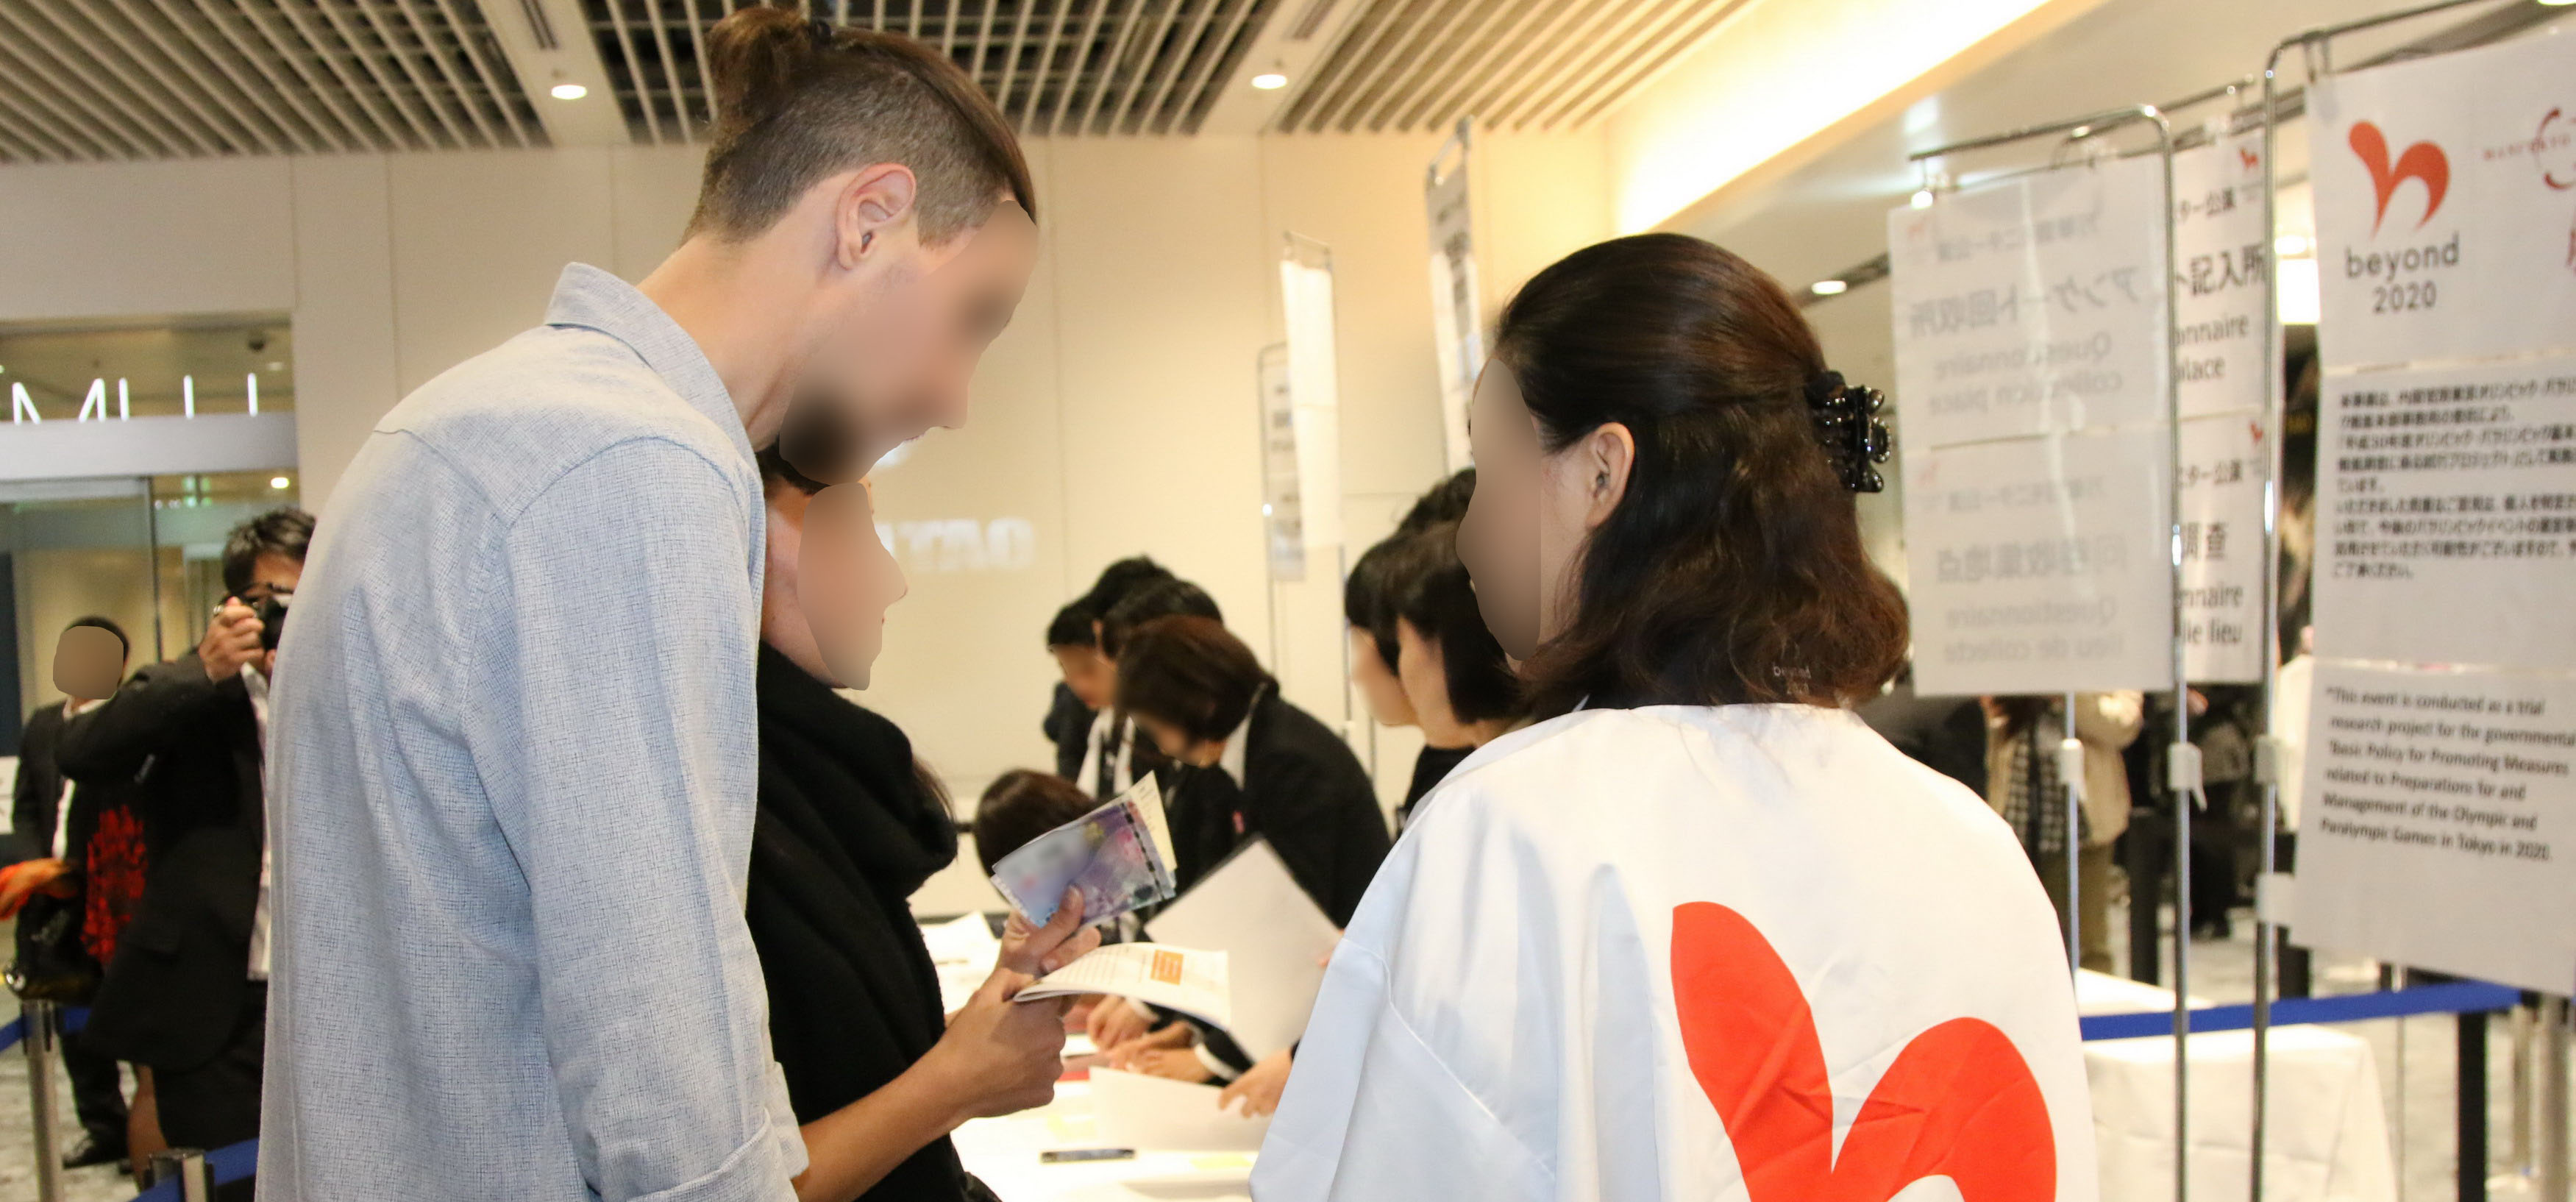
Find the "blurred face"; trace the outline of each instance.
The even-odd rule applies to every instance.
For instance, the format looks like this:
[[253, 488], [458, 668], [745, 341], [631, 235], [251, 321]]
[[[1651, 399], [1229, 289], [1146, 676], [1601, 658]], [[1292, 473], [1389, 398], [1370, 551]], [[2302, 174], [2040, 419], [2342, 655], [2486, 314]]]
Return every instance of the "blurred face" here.
[[1415, 711], [1393, 667], [1385, 663], [1375, 639], [1369, 631], [1354, 626], [1348, 630], [1353, 681], [1357, 685], [1372, 716], [1380, 724], [1396, 727], [1413, 726], [1417, 721]]
[[1049, 648], [1059, 666], [1064, 682], [1086, 706], [1094, 710], [1106, 708], [1114, 697], [1115, 665], [1094, 647], [1078, 646], [1057, 646]]
[[1015, 202], [1004, 199], [981, 226], [934, 245], [923, 244], [904, 188], [905, 208], [888, 217], [885, 202], [860, 186], [843, 209], [837, 231], [841, 248], [813, 323], [808, 326], [804, 356], [780, 435], [780, 453], [800, 471], [827, 483], [855, 479], [893, 447], [935, 428], [961, 427], [967, 419], [969, 383], [982, 354], [1009, 322], [1032, 274], [1039, 246], [1035, 224]]
[[123, 641], [111, 631], [95, 626], [66, 627], [59, 638], [53, 669], [54, 687], [72, 701], [86, 701], [106, 698], [114, 694], [122, 678], [126, 661], [126, 651]]
[[1544, 450], [1536, 417], [1527, 408], [1516, 380], [1499, 359], [1488, 359], [1471, 404], [1471, 441], [1478, 469], [1475, 491], [1459, 530], [1458, 551], [1474, 585], [1481, 614], [1503, 649], [1513, 660], [1525, 660], [1570, 623], [1578, 596], [1577, 583], [1583, 550], [1591, 531], [1607, 520], [1624, 494], [1635, 454], [1631, 432], [1616, 423], [1595, 428], [1553, 454]]
[[1166, 756], [1181, 762], [1203, 767], [1217, 764], [1222, 760], [1223, 745], [1215, 742], [1193, 744], [1179, 728], [1160, 721], [1139, 715], [1135, 719], [1138, 727], [1146, 733]]
[[900, 569], [875, 533], [870, 492], [863, 482], [830, 487], [811, 497], [787, 486], [771, 490], [766, 536], [767, 566], [763, 584], [763, 639], [816, 678], [837, 687], [867, 688], [873, 663], [882, 649], [885, 614], [908, 591]]

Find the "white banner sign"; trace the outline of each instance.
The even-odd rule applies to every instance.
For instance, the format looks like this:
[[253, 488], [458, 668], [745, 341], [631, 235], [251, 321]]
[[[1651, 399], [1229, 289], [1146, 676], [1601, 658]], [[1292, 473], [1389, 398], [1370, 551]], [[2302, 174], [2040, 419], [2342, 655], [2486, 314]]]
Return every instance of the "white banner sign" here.
[[2028, 438], [1906, 452], [1904, 498], [1917, 688], [1924, 695], [2022, 694], [2168, 687], [2172, 636], [2168, 527], [2162, 506], [2168, 449], [2163, 429]]
[[2267, 264], [2270, 240], [2263, 222], [2261, 140], [2259, 133], [2224, 139], [2177, 154], [2174, 161], [2177, 276], [2175, 358], [2180, 411], [2187, 417], [2239, 410], [2261, 410], [2268, 402], [2262, 355], [2268, 293]]
[[1342, 490], [1339, 475], [1338, 403], [1332, 268], [1327, 264], [1307, 264], [1289, 256], [1280, 263], [1288, 340], [1287, 377], [1292, 407], [1296, 471], [1302, 503], [1300, 517], [1305, 549], [1328, 553], [1342, 542]]
[[2551, 993], [2563, 993], [2576, 975], [2576, 824], [2576, 681], [2375, 669], [2320, 662], [2308, 738], [2293, 931], [2300, 944], [2365, 953], [2379, 958]]
[[1295, 406], [1289, 375], [1287, 347], [1279, 345], [1265, 349], [1258, 362], [1263, 442], [1263, 510], [1270, 576], [1276, 581], [1303, 581], [1306, 564]]
[[2576, 589], [2576, 357], [2557, 357], [2465, 367], [2329, 375], [2320, 412], [2315, 615], [2317, 654], [2347, 659], [2500, 666], [2524, 670], [2576, 671], [2576, 624], [2566, 620]]
[[2182, 610], [2186, 674], [2193, 682], [2254, 683], [2262, 679], [2265, 548], [2263, 524], [2264, 482], [2270, 467], [2270, 451], [2260, 413], [2241, 412], [2184, 421], [2181, 431], [2182, 467], [2176, 478], [2182, 522]]
[[2044, 432], [2148, 424], [2166, 415], [2163, 221], [2157, 208], [2164, 193], [2161, 161], [2144, 157], [2045, 172], [1943, 197], [1929, 209], [1898, 208], [1889, 215], [1897, 388], [1906, 436], [1914, 447], [1930, 447]]
[[2322, 296], [2321, 355], [2328, 368], [2576, 348], [2576, 32], [2553, 28], [2496, 45], [2330, 77], [2312, 88], [2313, 162]]
[[[1464, 123], [1458, 135], [1444, 146], [1427, 173], [1426, 196], [1430, 236], [1430, 286], [1433, 302], [1445, 455], [1448, 470], [1453, 473], [1472, 464], [1467, 419], [1469, 402], [1485, 357], [1468, 187], [1469, 149]], [[1440, 166], [1454, 146], [1457, 163], [1444, 173]]]

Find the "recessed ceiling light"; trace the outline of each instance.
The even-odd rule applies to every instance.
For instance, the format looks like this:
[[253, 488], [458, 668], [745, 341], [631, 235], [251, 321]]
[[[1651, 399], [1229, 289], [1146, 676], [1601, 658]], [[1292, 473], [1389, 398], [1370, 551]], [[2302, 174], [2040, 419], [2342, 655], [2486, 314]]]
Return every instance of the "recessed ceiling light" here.
[[1927, 209], [1934, 203], [1934, 194], [1930, 188], [1922, 188], [1913, 193], [1910, 199], [1911, 208], [1918, 210]]
[[269, 485], [274, 490], [283, 490], [290, 487], [291, 482], [288, 477], [281, 475], [270, 478]]
[[587, 88], [579, 83], [557, 83], [550, 89], [550, 93], [555, 99], [570, 101], [584, 98], [587, 93]]
[[1839, 279], [1827, 279], [1818, 281], [1811, 285], [1811, 291], [1817, 296], [1832, 296], [1844, 293], [1848, 287], [1847, 281]]
[[1252, 87], [1261, 90], [1276, 90], [1284, 88], [1288, 82], [1287, 76], [1282, 72], [1272, 71], [1255, 75], [1250, 82]]

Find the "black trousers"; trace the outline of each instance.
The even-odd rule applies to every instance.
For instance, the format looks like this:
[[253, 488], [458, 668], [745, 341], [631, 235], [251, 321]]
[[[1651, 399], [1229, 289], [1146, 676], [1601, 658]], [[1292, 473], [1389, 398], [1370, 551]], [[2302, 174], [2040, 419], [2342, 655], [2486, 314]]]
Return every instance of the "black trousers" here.
[[[253, 996], [243, 1008], [233, 1036], [222, 1051], [204, 1063], [178, 1072], [155, 1066], [152, 1076], [161, 1131], [169, 1146], [213, 1151], [258, 1136], [267, 988], [263, 982], [253, 986]], [[253, 1181], [247, 1178], [216, 1193], [223, 1202], [248, 1202], [253, 1193]]]
[[74, 1101], [76, 1116], [88, 1139], [100, 1147], [122, 1149], [127, 1143], [128, 1104], [123, 1092], [119, 1064], [115, 1059], [92, 1048], [80, 1032], [62, 1033], [59, 1045]]

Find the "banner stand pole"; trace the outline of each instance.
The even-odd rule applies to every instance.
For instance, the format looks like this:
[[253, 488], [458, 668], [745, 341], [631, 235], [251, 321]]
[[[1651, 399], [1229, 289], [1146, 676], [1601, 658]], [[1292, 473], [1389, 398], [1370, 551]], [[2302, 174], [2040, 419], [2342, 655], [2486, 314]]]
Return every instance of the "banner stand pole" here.
[[2064, 714], [2057, 763], [2066, 802], [2066, 923], [2070, 974], [2082, 970], [2082, 891], [2081, 887], [2082, 803], [2085, 787], [2084, 748], [2076, 733], [2078, 694], [2070, 688], [2064, 695]]
[[27, 1059], [36, 1172], [36, 1193], [41, 1202], [60, 1202], [64, 1195], [61, 1122], [56, 1093], [56, 1075], [59, 1070], [59, 1007], [51, 1001], [27, 1000], [22, 1004], [23, 1051]]
[[2537, 1142], [2538, 1166], [2538, 1196], [2541, 1202], [2576, 1202], [2576, 1189], [2571, 1189], [2570, 1130], [2570, 1070], [2571, 1008], [2568, 998], [2544, 999], [2541, 1005], [2541, 1083], [2538, 1109], [2541, 1127]]

